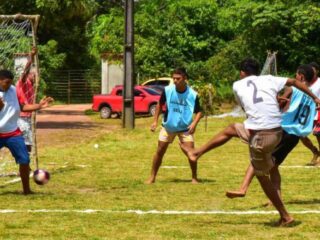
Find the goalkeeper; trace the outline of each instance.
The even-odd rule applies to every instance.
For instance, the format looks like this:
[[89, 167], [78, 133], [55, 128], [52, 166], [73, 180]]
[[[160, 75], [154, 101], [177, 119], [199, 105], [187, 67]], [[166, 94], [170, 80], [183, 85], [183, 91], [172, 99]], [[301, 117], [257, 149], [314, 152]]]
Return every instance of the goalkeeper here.
[[[37, 52], [37, 48], [33, 47], [29, 55], [28, 61], [26, 65], [22, 74], [16, 84], [16, 90], [18, 98], [20, 105], [30, 104], [34, 104], [35, 89], [34, 91], [35, 76], [35, 70], [32, 66], [33, 60]], [[18, 120], [18, 124], [19, 128], [22, 132], [24, 139], [26, 145], [29, 153], [31, 152], [32, 145], [33, 145], [32, 122], [31, 118], [32, 114], [31, 112], [26, 112], [22, 111]]]

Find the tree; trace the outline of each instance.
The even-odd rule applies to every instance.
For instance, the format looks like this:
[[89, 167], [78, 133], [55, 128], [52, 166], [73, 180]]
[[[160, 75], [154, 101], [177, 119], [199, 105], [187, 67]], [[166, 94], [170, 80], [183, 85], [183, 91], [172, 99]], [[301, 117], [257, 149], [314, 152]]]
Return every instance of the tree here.
[[[161, 76], [169, 73], [171, 69], [178, 65], [182, 65], [186, 66], [194, 61], [199, 62], [207, 60], [213, 54], [220, 43], [220, 39], [217, 36], [217, 23], [216, 18], [217, 6], [214, 0], [207, 1], [201, 0], [193, 1], [179, 0], [161, 0], [151, 1], [141, 0], [136, 4], [135, 15], [135, 59], [137, 68], [137, 72], [144, 76]], [[87, 31], [88, 35], [91, 39], [90, 44], [91, 53], [97, 57], [98, 53], [105, 52], [116, 54], [122, 53], [123, 49], [123, 37], [124, 33], [123, 18], [123, 9], [112, 9], [109, 14], [99, 16], [90, 26]]]

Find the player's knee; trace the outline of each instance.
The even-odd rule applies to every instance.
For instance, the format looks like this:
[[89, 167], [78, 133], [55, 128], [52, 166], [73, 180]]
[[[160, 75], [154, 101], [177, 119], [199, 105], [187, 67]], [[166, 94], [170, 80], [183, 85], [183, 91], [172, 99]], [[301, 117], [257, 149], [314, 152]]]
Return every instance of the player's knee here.
[[231, 124], [225, 129], [224, 133], [225, 131], [225, 134], [231, 137], [233, 136], [237, 136], [237, 132], [235, 126], [235, 124]]
[[22, 165], [29, 165], [30, 161], [29, 155], [24, 155], [20, 156], [15, 159], [17, 164]]

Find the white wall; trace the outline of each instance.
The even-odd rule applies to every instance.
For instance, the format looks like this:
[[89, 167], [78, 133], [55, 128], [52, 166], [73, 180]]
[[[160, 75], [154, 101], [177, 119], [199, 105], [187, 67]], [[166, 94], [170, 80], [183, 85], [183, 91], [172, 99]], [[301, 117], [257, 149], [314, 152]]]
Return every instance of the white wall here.
[[124, 68], [122, 64], [117, 64], [111, 63], [104, 59], [101, 60], [102, 64], [102, 72], [101, 77], [102, 75], [101, 84], [101, 93], [104, 94], [110, 93], [113, 87], [117, 85], [123, 85], [124, 77]]

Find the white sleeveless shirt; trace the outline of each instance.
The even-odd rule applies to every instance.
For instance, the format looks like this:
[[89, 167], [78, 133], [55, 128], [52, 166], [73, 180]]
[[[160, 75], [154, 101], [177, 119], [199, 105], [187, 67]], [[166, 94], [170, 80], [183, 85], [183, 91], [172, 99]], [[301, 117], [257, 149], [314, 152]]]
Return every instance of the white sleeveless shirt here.
[[2, 91], [0, 91], [0, 98], [2, 98], [4, 105], [3, 109], [0, 110], [0, 133], [7, 133], [14, 132], [18, 127], [17, 122], [19, 117], [20, 111], [20, 107], [17, 96], [15, 87], [14, 86], [10, 86], [10, 87], [6, 92]]

